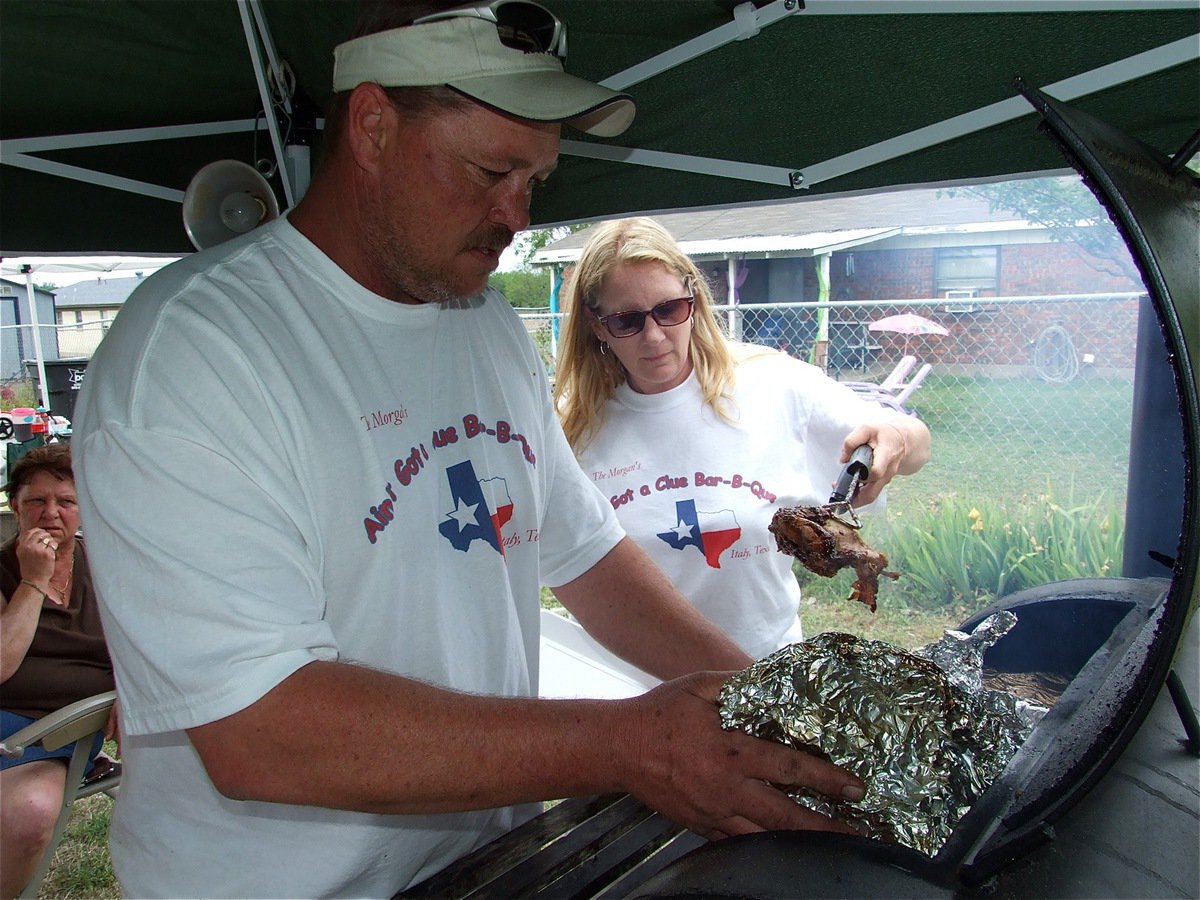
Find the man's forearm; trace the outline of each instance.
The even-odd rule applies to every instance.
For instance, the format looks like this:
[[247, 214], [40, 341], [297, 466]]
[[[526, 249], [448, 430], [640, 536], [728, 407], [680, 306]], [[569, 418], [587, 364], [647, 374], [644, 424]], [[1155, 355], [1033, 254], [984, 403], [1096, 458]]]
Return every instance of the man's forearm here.
[[[590, 793], [627, 790], [631, 760], [611, 753], [623, 730], [629, 730], [636, 701], [523, 699], [468, 695], [353, 664], [311, 662], [251, 706], [227, 718], [188, 731], [217, 790], [229, 797], [387, 813], [430, 813], [483, 808]], [[733, 671], [753, 661], [684, 599], [640, 548], [626, 538], [585, 575], [558, 590], [561, 598], [591, 634], [624, 659], [665, 680], [700, 670]]]
[[810, 788], [831, 797], [862, 799], [863, 784], [845, 772], [809, 754], [722, 728], [715, 701], [727, 672], [708, 672], [666, 683], [641, 696], [622, 700], [539, 700], [466, 695], [346, 663], [316, 661], [301, 669], [244, 711], [187, 732], [218, 791], [232, 798], [393, 814], [442, 813], [586, 794], [626, 791], [686, 827], [711, 838], [763, 829], [828, 828], [851, 831], [793, 801], [773, 786]]
[[732, 640], [694, 608], [638, 545], [627, 536], [590, 570], [569, 584], [553, 589], [558, 598], [590, 634], [615, 654], [663, 680], [703, 670], [740, 670], [754, 662]]
[[230, 798], [328, 807], [387, 814], [448, 812], [617, 790], [621, 781], [602, 749], [617, 728], [614, 701], [548, 701], [463, 694], [364, 667], [343, 663], [315, 662], [303, 667], [250, 707], [232, 716], [188, 731], [217, 790]]

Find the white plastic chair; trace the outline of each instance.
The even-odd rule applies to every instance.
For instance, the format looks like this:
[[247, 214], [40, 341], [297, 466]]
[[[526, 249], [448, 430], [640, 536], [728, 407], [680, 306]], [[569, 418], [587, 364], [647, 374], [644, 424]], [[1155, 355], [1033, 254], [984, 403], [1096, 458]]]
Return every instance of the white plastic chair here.
[[20, 894], [21, 898], [34, 898], [49, 868], [66, 827], [73, 803], [77, 800], [101, 792], [114, 795], [121, 781], [121, 769], [86, 784], [84, 779], [90, 748], [95, 735], [104, 732], [116, 695], [115, 690], [92, 696], [60, 708], [0, 742], [0, 754], [12, 758], [19, 758], [27, 748], [39, 744], [51, 752], [76, 741], [68, 767], [62, 804], [52, 837], [32, 878]]
[[864, 397], [888, 408], [907, 414], [912, 414], [905, 404], [932, 369], [932, 364], [924, 363], [908, 381], [903, 381], [915, 364], [916, 358], [910, 355], [904, 357], [884, 380], [877, 384], [869, 382], [842, 382]]
[[905, 355], [897, 363], [890, 373], [881, 382], [851, 381], [840, 382], [860, 393], [873, 393], [880, 392], [892, 394], [899, 391], [904, 385], [904, 380], [916, 365], [917, 361], [916, 357], [912, 355]]
[[900, 389], [896, 394], [894, 398], [898, 406], [903, 407], [905, 403], [912, 395], [921, 384], [932, 369], [932, 364], [924, 363], [917, 371], [910, 380], [902, 385]]
[[869, 398], [882, 405], [908, 415], [916, 415], [904, 405], [921, 384], [932, 368], [932, 364], [926, 363], [921, 366], [909, 381], [904, 384], [899, 391], [893, 395], [889, 395], [881, 393]]
[[905, 383], [905, 379], [916, 365], [916, 357], [912, 355], [905, 355], [897, 364], [884, 380], [880, 382], [879, 388], [886, 391], [899, 391]]

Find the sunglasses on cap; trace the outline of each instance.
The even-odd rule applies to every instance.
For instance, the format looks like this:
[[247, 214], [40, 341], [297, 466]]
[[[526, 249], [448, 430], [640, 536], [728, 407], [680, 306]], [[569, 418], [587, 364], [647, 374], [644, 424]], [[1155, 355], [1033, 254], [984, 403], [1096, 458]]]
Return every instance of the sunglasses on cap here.
[[596, 317], [613, 337], [622, 338], [636, 335], [642, 332], [648, 315], [661, 327], [669, 327], [679, 325], [691, 318], [694, 307], [694, 295], [690, 294], [688, 296], [670, 299], [660, 302], [648, 311], [636, 310], [624, 311]]
[[417, 18], [411, 24], [416, 25], [456, 18], [476, 18], [495, 23], [501, 44], [528, 53], [548, 53], [565, 62], [567, 53], [565, 24], [546, 8], [529, 0], [494, 0], [489, 3], [467, 4]]

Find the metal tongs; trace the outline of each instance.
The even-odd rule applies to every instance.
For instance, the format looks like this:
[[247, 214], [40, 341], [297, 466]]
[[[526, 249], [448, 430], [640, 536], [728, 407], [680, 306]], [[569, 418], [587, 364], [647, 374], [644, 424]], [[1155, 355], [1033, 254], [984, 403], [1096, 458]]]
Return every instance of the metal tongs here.
[[873, 458], [873, 449], [865, 443], [855, 450], [835, 485], [827, 505], [829, 512], [849, 527], [860, 529], [862, 524], [851, 504], [861, 484], [868, 479]]

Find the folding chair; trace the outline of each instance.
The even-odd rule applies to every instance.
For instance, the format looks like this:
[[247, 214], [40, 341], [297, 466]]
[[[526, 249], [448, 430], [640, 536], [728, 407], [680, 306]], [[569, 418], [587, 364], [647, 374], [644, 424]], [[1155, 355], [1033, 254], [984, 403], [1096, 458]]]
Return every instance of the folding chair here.
[[114, 795], [122, 779], [119, 763], [113, 772], [96, 779], [84, 780], [89, 751], [95, 734], [104, 731], [116, 694], [114, 690], [89, 697], [55, 711], [0, 742], [0, 754], [18, 759], [28, 747], [39, 744], [51, 752], [76, 741], [68, 766], [63, 802], [51, 839], [32, 879], [20, 894], [21, 898], [34, 898], [47, 872], [66, 827], [75, 800], [101, 792]]
[[900, 390], [904, 384], [904, 380], [916, 365], [916, 357], [912, 355], [904, 355], [890, 373], [879, 383], [858, 381], [847, 381], [842, 383], [857, 391], [867, 393], [881, 392], [888, 393], [894, 393]]
[[921, 384], [932, 368], [932, 364], [926, 363], [921, 366], [909, 381], [904, 384], [893, 396], [881, 393], [869, 398], [882, 405], [908, 415], [916, 415], [904, 405]]
[[853, 381], [841, 382], [866, 399], [906, 414], [912, 414], [904, 406], [905, 402], [916, 390], [932, 368], [932, 364], [924, 363], [908, 381], [904, 380], [916, 364], [916, 356], [905, 355], [884, 380], [878, 383]]

